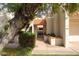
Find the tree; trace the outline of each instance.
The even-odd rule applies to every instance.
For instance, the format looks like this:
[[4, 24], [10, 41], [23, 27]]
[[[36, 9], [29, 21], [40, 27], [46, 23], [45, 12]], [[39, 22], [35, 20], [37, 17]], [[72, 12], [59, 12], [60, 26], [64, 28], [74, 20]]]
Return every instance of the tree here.
[[17, 3], [19, 4], [15, 4], [9, 3], [11, 4], [3, 4], [4, 6], [3, 7], [8, 9], [9, 12], [14, 12], [15, 14], [14, 18], [9, 21], [9, 28], [7, 34], [2, 38], [2, 42], [0, 44], [0, 54], [2, 50], [5, 46], [6, 45], [7, 45], [9, 41], [10, 41], [18, 34], [21, 29], [25, 27], [25, 25], [27, 25], [28, 24], [30, 20], [32, 20], [36, 12], [39, 8], [41, 5], [42, 4], [38, 4], [34, 3], [36, 4], [28, 3], [30, 4], [26, 3], [28, 4], [23, 3], [25, 4], [21, 4]]

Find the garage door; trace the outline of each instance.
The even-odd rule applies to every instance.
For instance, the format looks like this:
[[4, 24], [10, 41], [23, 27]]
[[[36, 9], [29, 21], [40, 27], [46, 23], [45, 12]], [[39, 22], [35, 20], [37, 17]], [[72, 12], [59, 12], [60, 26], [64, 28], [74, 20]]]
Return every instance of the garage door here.
[[79, 19], [70, 19], [69, 27], [69, 31], [70, 33], [68, 34], [73, 35], [79, 35]]
[[69, 31], [70, 39], [70, 43], [71, 47], [79, 47], [79, 17], [76, 17], [69, 20], [70, 21], [69, 24]]

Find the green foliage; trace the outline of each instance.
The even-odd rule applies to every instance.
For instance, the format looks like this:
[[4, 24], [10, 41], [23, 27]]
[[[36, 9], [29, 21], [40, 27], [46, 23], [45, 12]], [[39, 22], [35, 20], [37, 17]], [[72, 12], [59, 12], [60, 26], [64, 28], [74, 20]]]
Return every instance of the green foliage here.
[[[34, 4], [26, 3], [25, 5], [24, 3], [7, 3], [7, 4], [5, 4], [5, 7], [8, 8], [8, 11], [10, 11], [10, 12], [15, 12], [15, 11], [18, 11], [19, 9], [22, 9], [24, 6], [27, 7], [25, 8], [26, 9], [26, 12], [25, 13], [27, 12], [29, 14], [29, 11], [30, 11], [30, 13], [33, 16], [33, 15], [36, 16], [33, 14], [34, 11], [33, 10], [34, 10], [34, 8], [36, 8], [36, 10], [35, 11], [37, 10], [37, 11], [40, 11], [40, 12], [46, 10], [47, 6], [48, 3], [43, 3], [43, 4], [41, 3], [41, 4], [36, 4], [34, 3]], [[66, 4], [65, 3], [51, 3], [52, 6], [52, 9], [55, 14], [55, 12], [58, 12], [59, 8], [60, 8], [60, 5], [65, 4], [65, 8], [66, 8], [66, 10], [68, 10], [70, 13], [73, 12], [78, 9], [79, 4], [78, 3], [66, 3]], [[36, 8], [37, 7], [37, 8]], [[26, 8], [27, 8], [27, 9]], [[30, 9], [31, 8], [31, 9]], [[28, 12], [27, 11], [28, 11]]]
[[61, 5], [68, 11], [70, 12], [68, 13], [72, 13], [76, 11], [77, 9], [78, 11], [79, 5], [78, 3], [65, 3], [67, 4], [63, 3], [58, 4], [60, 3], [53, 3], [52, 5], [52, 9], [54, 13], [58, 12]]
[[79, 56], [78, 52], [77, 54], [72, 53], [74, 54], [32, 54], [32, 56]]
[[25, 48], [21, 48], [23, 47], [19, 48], [21, 47], [17, 48], [4, 48], [1, 54], [3, 56], [30, 56], [32, 51], [32, 48], [29, 47]]
[[21, 7], [22, 9], [22, 3], [9, 3], [5, 5], [5, 8], [6, 6], [9, 12], [13, 12], [18, 11]]
[[65, 9], [69, 11], [69, 13], [72, 13], [76, 11], [77, 9], [78, 11], [79, 5], [76, 3], [69, 3], [71, 4], [66, 4]]
[[20, 46], [26, 48], [24, 47], [29, 47], [34, 48], [35, 46], [35, 35], [30, 32], [20, 32], [19, 37], [19, 42]]
[[52, 5], [52, 9], [54, 13], [55, 13], [59, 11], [60, 5], [57, 3], [53, 3]]
[[38, 7], [39, 11], [38, 9], [39, 12], [44, 11], [47, 9], [47, 3], [44, 3], [42, 4]]
[[[38, 3], [6, 3], [8, 4], [4, 4], [4, 8], [2, 9], [7, 8], [9, 12], [14, 12], [16, 17], [18, 16], [19, 17], [24, 16], [25, 19], [27, 16], [30, 20], [33, 19], [36, 14], [35, 14], [42, 6], [42, 4]], [[26, 16], [26, 17], [25, 18], [25, 16]]]

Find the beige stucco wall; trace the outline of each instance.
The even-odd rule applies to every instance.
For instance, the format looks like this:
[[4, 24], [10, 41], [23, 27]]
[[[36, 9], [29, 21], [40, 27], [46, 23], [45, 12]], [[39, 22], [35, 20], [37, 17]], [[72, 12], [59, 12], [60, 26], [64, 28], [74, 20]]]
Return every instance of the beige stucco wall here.
[[[62, 45], [64, 45], [65, 39], [65, 24], [64, 15], [65, 17], [63, 10], [60, 10], [56, 15], [55, 13], [52, 17], [48, 17], [48, 15], [46, 19], [47, 25], [47, 35], [49, 33], [53, 33], [57, 36], [58, 36], [62, 37], [62, 41], [63, 41]], [[58, 44], [58, 41], [57, 42]]]
[[65, 30], [64, 32], [65, 28], [65, 22], [64, 18], [65, 20], [65, 15], [63, 10], [60, 10], [58, 14], [58, 22], [59, 34], [58, 32], [59, 36], [61, 36], [63, 39], [65, 34], [64, 35]]
[[66, 47], [79, 47], [79, 16], [77, 15], [78, 16], [74, 15], [76, 16], [70, 16], [68, 21], [68, 19], [66, 19], [65, 14], [66, 13], [62, 10], [60, 10], [58, 14], [58, 19], [56, 23], [59, 25], [57, 26], [59, 27], [55, 29], [57, 32], [57, 29], [58, 29], [58, 33], [57, 35], [58, 35], [63, 38], [63, 43], [65, 46]]
[[73, 15], [69, 17], [69, 19], [68, 21], [65, 17], [65, 12], [62, 10], [60, 10], [57, 15], [56, 13], [52, 18], [47, 18], [47, 33], [56, 33], [54, 34], [63, 38], [63, 43], [65, 46], [66, 47], [74, 47], [72, 46], [76, 47], [79, 47], [79, 15], [77, 15], [73, 16]]
[[60, 11], [59, 13], [55, 14], [52, 16], [51, 17], [47, 16], [46, 20], [47, 24], [47, 33], [53, 33], [57, 36], [59, 36], [63, 38], [64, 36], [64, 22], [65, 24], [64, 17], [64, 12]]
[[65, 46], [65, 36], [66, 38], [65, 31], [65, 14], [63, 10], [61, 8], [58, 13], [58, 34], [61, 38], [62, 36], [62, 41], [63, 43], [61, 44]]
[[53, 33], [57, 36], [59, 36], [58, 32], [59, 33], [58, 29], [59, 31], [58, 24], [59, 26], [58, 22], [59, 18], [58, 20], [58, 14], [56, 14], [52, 17], [54, 17], [53, 20]]
[[46, 29], [47, 27], [46, 33], [49, 34], [53, 33], [53, 17], [48, 16], [47, 18], [46, 16]]

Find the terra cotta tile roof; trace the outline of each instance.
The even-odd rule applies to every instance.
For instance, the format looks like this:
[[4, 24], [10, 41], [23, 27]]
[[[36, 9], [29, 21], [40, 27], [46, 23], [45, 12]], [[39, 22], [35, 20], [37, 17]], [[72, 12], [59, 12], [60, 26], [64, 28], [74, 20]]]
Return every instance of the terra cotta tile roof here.
[[40, 18], [41, 19], [34, 19], [34, 24], [37, 25], [44, 25], [46, 23], [45, 20], [44, 20]]

